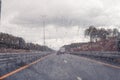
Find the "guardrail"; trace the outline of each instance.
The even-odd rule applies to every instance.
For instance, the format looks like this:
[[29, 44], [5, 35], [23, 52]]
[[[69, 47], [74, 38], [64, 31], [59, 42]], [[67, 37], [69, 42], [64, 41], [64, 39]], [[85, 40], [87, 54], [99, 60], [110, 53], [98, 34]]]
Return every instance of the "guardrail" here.
[[14, 53], [10, 54], [12, 53], [1, 53], [0, 56], [0, 76], [10, 72], [20, 67], [30, 63], [37, 60], [37, 59], [41, 59], [40, 58], [45, 56], [50, 54], [48, 53], [40, 52], [42, 53], [24, 53], [18, 54]]
[[86, 57], [98, 60], [112, 64], [119, 66], [120, 66], [120, 53], [118, 52], [101, 52], [95, 51], [97, 52], [91, 51], [87, 52], [89, 51], [85, 52], [87, 51], [82, 52], [84, 51], [80, 52], [75, 52], [69, 53], [74, 55]]

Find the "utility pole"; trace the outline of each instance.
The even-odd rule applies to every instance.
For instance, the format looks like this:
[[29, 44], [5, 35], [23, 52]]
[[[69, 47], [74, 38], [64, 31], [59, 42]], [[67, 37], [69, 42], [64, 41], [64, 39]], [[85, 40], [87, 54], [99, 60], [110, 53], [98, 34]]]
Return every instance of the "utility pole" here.
[[42, 16], [43, 22], [43, 40], [44, 52], [46, 49], [45, 47], [46, 43], [46, 39], [45, 35], [46, 37], [45, 27], [45, 23], [46, 15], [44, 15]]
[[0, 1], [0, 25], [1, 23], [1, 7], [2, 3], [1, 0]]

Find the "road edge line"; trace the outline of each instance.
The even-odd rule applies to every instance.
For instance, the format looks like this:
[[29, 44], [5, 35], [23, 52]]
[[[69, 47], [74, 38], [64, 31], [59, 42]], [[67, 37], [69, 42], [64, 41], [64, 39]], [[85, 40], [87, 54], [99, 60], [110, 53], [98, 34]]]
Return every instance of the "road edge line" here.
[[30, 63], [31, 64], [28, 64], [17, 69], [6, 74], [0, 77], [0, 80], [2, 80], [10, 76], [23, 70], [33, 65], [34, 64], [35, 64], [40, 61], [44, 59], [49, 56], [51, 55], [47, 55], [43, 57], [38, 59], [38, 60], [35, 61]]
[[[80, 57], [85, 60], [86, 60], [97, 63], [110, 67], [118, 69], [120, 69], [120, 67], [118, 66], [117, 66], [107, 63], [96, 60], [85, 57], [81, 56], [77, 56], [79, 57]], [[74, 55], [76, 56], [78, 55]]]

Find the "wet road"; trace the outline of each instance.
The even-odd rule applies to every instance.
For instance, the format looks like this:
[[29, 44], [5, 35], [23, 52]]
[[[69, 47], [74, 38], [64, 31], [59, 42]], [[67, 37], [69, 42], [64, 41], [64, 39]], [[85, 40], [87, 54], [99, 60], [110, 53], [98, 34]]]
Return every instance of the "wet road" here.
[[77, 56], [67, 54], [59, 55], [53, 54], [43, 60], [33, 65], [27, 69], [24, 70], [9, 77], [4, 80], [120, 80], [120, 69], [116, 68], [115, 68], [101, 64], [94, 62], [91, 61]]

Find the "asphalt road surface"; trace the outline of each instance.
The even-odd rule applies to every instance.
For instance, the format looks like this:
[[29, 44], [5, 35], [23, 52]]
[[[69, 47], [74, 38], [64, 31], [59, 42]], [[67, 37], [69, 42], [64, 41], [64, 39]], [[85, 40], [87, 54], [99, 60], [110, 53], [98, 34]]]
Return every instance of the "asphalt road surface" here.
[[53, 54], [49, 56], [43, 60], [22, 71], [15, 74], [3, 80], [120, 80], [120, 69], [116, 68], [115, 68], [94, 62], [88, 60], [77, 56], [66, 54], [59, 55]]

